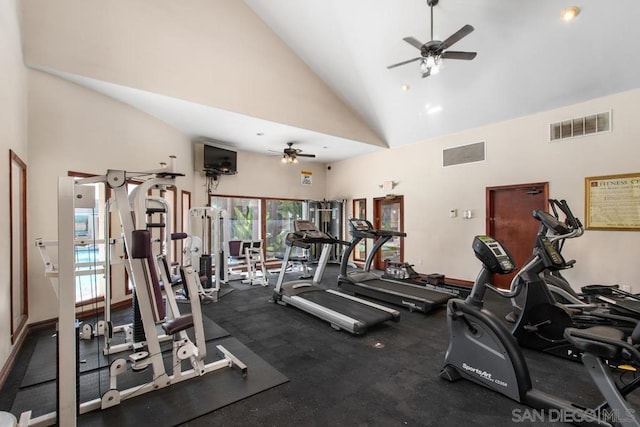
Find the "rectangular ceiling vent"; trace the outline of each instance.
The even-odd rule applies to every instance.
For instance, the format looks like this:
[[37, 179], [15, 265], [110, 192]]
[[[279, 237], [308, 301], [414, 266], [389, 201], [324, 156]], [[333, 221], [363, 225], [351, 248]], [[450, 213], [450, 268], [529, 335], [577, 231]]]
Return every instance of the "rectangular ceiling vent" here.
[[581, 117], [573, 118], [550, 124], [550, 142], [563, 139], [579, 137], [612, 130], [611, 129], [611, 111], [597, 113]]
[[481, 161], [485, 160], [485, 141], [475, 143], [443, 150], [443, 165], [444, 167], [473, 162]]

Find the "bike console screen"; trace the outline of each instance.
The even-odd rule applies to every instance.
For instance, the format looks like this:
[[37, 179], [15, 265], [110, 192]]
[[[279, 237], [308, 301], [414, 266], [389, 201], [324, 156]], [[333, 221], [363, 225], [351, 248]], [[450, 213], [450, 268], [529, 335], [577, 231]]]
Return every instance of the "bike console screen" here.
[[515, 269], [515, 265], [510, 255], [500, 242], [489, 236], [476, 236], [472, 244], [476, 256], [490, 272], [497, 274], [507, 274], [511, 272]]

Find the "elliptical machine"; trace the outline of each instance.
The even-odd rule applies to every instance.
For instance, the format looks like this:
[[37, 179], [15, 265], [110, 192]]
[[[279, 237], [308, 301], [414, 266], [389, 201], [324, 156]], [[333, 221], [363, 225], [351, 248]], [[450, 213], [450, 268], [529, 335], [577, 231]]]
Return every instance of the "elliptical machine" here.
[[[533, 388], [531, 379], [526, 361], [516, 340], [500, 319], [483, 307], [485, 293], [487, 288], [511, 298], [518, 294], [518, 287], [513, 292], [500, 290], [489, 284], [491, 274], [507, 274], [516, 269], [512, 257], [498, 241], [488, 236], [475, 236], [473, 247], [476, 257], [482, 262], [483, 266], [474, 283], [471, 294], [465, 300], [449, 299], [447, 310], [447, 321], [450, 337], [449, 346], [446, 353], [444, 366], [439, 377], [452, 381], [463, 378], [502, 394], [513, 400], [537, 409], [557, 411], [564, 419], [582, 423], [610, 426], [608, 421], [599, 417], [606, 406], [613, 411], [620, 425], [627, 426], [640, 426], [639, 422], [623, 397], [628, 391], [619, 392], [607, 370], [589, 371], [596, 384], [607, 398], [607, 402], [595, 410], [581, 409], [579, 405]], [[602, 354], [611, 355], [616, 352], [610, 349], [621, 343], [617, 348], [623, 348], [622, 335], [617, 333], [605, 344], [598, 344], [596, 339], [587, 334], [577, 335], [574, 341], [581, 339], [585, 342], [591, 340], [598, 349], [590, 359], [586, 355], [592, 350], [589, 345], [580, 344], [586, 360], [598, 360]], [[538, 276], [527, 273], [531, 282], [542, 281]], [[608, 348], [608, 352], [600, 351], [599, 347]], [[600, 327], [612, 331], [616, 329]]]
[[[618, 285], [589, 285], [581, 287], [582, 293], [577, 293], [561, 273], [561, 269], [573, 268], [576, 260], [571, 260], [559, 268], [548, 269], [543, 272], [544, 280], [548, 286], [555, 301], [570, 309], [575, 309], [587, 312], [596, 308], [605, 309], [614, 314], [640, 319], [640, 296], [621, 290]], [[548, 236], [554, 247], [561, 253], [567, 239], [583, 236], [584, 231], [582, 223], [573, 213], [565, 200], [549, 199], [552, 214], [534, 210], [534, 215], [541, 223], [539, 233]], [[564, 220], [560, 221], [560, 212], [564, 216]]]
[[558, 302], [559, 296], [563, 294], [569, 295], [570, 285], [566, 282], [567, 292], [550, 283], [550, 278], [556, 278], [556, 284], [564, 280], [559, 272], [572, 266], [575, 261], [566, 261], [560, 252], [563, 239], [582, 235], [582, 226], [571, 212], [565, 202], [552, 201], [552, 205], [555, 209], [554, 202], [567, 216], [567, 224], [561, 222], [550, 213], [539, 210], [533, 210], [533, 216], [542, 223], [536, 238], [533, 254], [514, 278], [511, 288], [513, 294], [518, 293], [520, 297], [512, 299], [515, 310], [507, 316], [507, 320], [515, 322], [512, 332], [521, 346], [541, 351], [572, 360], [580, 361], [582, 352], [566, 339], [564, 332], [566, 328], [572, 327], [581, 329], [593, 326], [611, 326], [622, 329], [628, 336], [638, 323], [636, 318], [612, 313], [609, 307], [601, 304], [591, 304], [583, 302], [576, 297], [565, 304]]

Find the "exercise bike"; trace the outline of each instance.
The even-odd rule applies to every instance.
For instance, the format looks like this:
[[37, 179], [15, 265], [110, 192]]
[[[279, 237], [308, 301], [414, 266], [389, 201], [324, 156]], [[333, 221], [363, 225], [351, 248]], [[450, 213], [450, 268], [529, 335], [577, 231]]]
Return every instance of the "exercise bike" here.
[[[582, 351], [584, 361], [597, 365], [597, 369], [588, 370], [597, 387], [601, 390], [607, 401], [593, 410], [585, 409], [576, 404], [533, 388], [527, 364], [515, 338], [498, 318], [483, 306], [486, 289], [490, 289], [512, 299], [520, 289], [509, 291], [499, 290], [488, 283], [492, 274], [507, 274], [516, 269], [512, 257], [498, 241], [488, 236], [475, 236], [473, 247], [476, 257], [482, 262], [483, 266], [474, 283], [471, 294], [465, 300], [453, 299], [448, 302], [447, 318], [450, 340], [440, 377], [450, 381], [466, 379], [490, 389], [528, 406], [561, 415], [563, 420], [574, 422], [611, 426], [609, 414], [613, 413], [616, 423], [623, 426], [640, 426], [640, 422], [624, 398], [636, 386], [635, 382], [627, 388], [618, 389], [603, 359], [628, 353], [622, 333], [612, 328], [600, 327], [582, 330], [569, 329], [566, 338]], [[528, 272], [530, 284], [540, 285], [541, 278]], [[634, 364], [640, 362], [640, 355], [636, 350], [633, 356]]]

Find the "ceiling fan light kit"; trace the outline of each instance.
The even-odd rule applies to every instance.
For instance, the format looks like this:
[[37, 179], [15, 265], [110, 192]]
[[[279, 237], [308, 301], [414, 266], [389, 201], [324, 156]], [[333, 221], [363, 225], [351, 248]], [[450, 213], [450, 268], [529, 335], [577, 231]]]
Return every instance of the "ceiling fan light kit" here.
[[576, 18], [579, 14], [580, 12], [580, 8], [576, 6], [570, 6], [565, 9], [561, 12], [561, 16], [564, 21], [571, 21]]
[[444, 41], [434, 40], [433, 35], [433, 7], [438, 4], [439, 0], [426, 0], [430, 10], [431, 23], [430, 27], [431, 33], [431, 40], [424, 44], [413, 37], [405, 37], [403, 40], [420, 50], [420, 56], [388, 66], [387, 68], [390, 69], [413, 62], [419, 61], [419, 69], [423, 78], [428, 76], [437, 74], [440, 70], [443, 59], [471, 60], [478, 54], [474, 52], [449, 51], [448, 48], [469, 34], [474, 31], [474, 27], [468, 24], [463, 27]]
[[291, 164], [299, 163], [298, 157], [316, 158], [316, 154], [302, 154], [302, 150], [294, 148], [293, 147], [294, 142], [288, 142], [287, 145], [288, 147], [283, 150], [282, 163]]
[[292, 156], [290, 155], [284, 154], [282, 159], [282, 163], [298, 163], [298, 160], [296, 156]]

